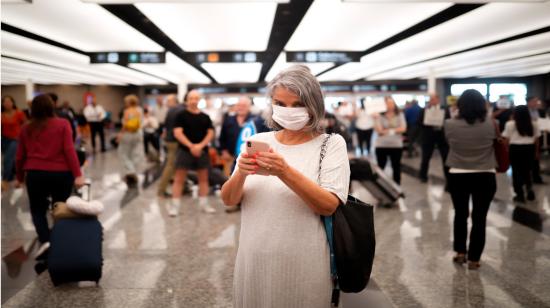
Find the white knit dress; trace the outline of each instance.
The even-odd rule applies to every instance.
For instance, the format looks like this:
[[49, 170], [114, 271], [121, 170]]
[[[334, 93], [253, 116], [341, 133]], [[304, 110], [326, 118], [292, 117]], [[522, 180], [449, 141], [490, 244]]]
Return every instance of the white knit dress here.
[[[298, 307], [305, 308], [330, 307], [332, 284], [330, 277], [329, 249], [325, 231], [320, 216], [312, 211], [305, 202], [278, 178], [274, 176], [251, 175], [247, 177], [244, 188], [239, 246], [235, 265], [234, 286], [234, 308]], [[341, 201], [345, 203], [348, 192], [350, 170], [345, 141], [340, 135], [334, 135], [329, 139], [326, 156], [323, 161], [321, 177], [321, 186], [327, 190], [336, 194]], [[306, 143], [298, 145], [283, 145], [276, 140], [273, 131], [252, 136], [253, 139], [267, 142], [275, 151], [283, 156], [288, 164], [313, 181], [317, 181], [320, 147], [326, 135], [322, 135]]]

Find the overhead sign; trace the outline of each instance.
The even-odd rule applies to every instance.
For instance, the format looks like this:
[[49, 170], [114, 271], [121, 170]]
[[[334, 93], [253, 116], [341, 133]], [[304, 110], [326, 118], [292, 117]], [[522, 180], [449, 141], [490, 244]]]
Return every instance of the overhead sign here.
[[101, 63], [109, 63], [116, 64], [125, 65], [133, 63], [166, 63], [166, 52], [96, 52], [94, 53], [89, 53], [90, 58], [92, 63], [96, 64]]
[[298, 52], [286, 52], [286, 62], [305, 62], [310, 63], [325, 62], [338, 63], [359, 62], [362, 56], [361, 52], [330, 51], [329, 51], [303, 51]]
[[191, 54], [191, 62], [202, 63], [248, 63], [261, 62], [263, 61], [263, 57], [261, 53], [251, 52], [196, 52], [194, 53], [188, 53]]

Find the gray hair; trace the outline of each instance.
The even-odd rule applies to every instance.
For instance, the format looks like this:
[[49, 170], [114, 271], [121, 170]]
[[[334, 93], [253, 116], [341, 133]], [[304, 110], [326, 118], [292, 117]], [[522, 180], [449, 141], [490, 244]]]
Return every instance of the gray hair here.
[[[324, 99], [320, 85], [317, 79], [311, 72], [307, 66], [303, 65], [294, 65], [282, 71], [273, 79], [267, 84], [267, 95], [271, 98], [276, 88], [283, 88], [293, 93], [298, 96], [308, 112], [310, 116], [310, 120], [306, 127], [310, 130], [320, 133], [324, 131], [321, 121], [325, 115]], [[284, 129], [272, 119], [273, 111], [271, 104], [266, 119], [266, 124], [270, 129], [279, 130]]]

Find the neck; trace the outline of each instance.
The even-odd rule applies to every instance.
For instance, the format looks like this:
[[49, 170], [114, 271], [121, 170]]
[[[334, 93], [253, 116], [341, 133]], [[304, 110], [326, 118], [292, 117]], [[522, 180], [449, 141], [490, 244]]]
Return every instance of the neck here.
[[189, 112], [194, 113], [199, 113], [200, 111], [201, 110], [197, 107], [199, 106], [193, 107], [189, 106], [187, 109]]
[[280, 142], [287, 145], [294, 145], [304, 143], [311, 140], [317, 136], [318, 136], [318, 134], [313, 132], [307, 132], [302, 130], [296, 131], [289, 130], [285, 129], [281, 130], [282, 131], [277, 132], [276, 136], [279, 142]]

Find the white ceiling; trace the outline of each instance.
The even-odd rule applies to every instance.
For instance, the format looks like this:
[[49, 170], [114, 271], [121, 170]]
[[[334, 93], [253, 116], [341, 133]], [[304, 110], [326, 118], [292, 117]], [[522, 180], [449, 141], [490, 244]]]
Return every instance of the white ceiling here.
[[195, 68], [182, 60], [173, 54], [169, 52], [166, 55], [166, 62], [161, 64], [130, 64], [129, 67], [161, 77], [172, 82], [173, 83], [178, 84], [182, 82], [193, 83], [210, 83], [210, 79]]
[[273, 79], [279, 72], [293, 65], [298, 64], [304, 65], [308, 66], [312, 74], [316, 75], [328, 69], [335, 64], [331, 62], [323, 63], [304, 63], [286, 62], [286, 53], [282, 52], [276, 60], [272, 67], [266, 76], [265, 81], [269, 81]]
[[2, 4], [1, 17], [2, 22], [87, 52], [102, 51], [163, 51], [163, 48], [138, 31], [96, 4], [84, 3], [78, 0], [33, 0], [32, 4]]
[[336, 80], [355, 80], [373, 75], [394, 68], [469, 48], [544, 27], [550, 25], [550, 3], [532, 3], [528, 4], [512, 3], [495, 3], [489, 4], [404, 40], [385, 48], [363, 57], [360, 63], [349, 63], [328, 72], [318, 78], [323, 81]]
[[445, 77], [444, 72], [448, 72], [470, 66], [479, 66], [493, 62], [502, 61], [508, 59], [528, 56], [545, 52], [550, 52], [550, 32], [537, 35], [483, 48], [416, 64], [369, 76], [369, 80], [407, 79], [418, 78], [426, 78], [431, 74], [437, 77]]
[[258, 81], [260, 72], [262, 67], [262, 63], [203, 63], [201, 66], [219, 83], [254, 83]]
[[359, 3], [346, 3], [339, 0], [317, 0], [311, 6], [284, 49], [290, 51], [313, 50], [330, 50], [363, 51], [441, 11], [451, 6], [453, 2], [425, 3], [408, 4], [404, 3], [373, 3], [369, 4]]
[[[81, 54], [40, 42], [14, 34], [3, 31], [1, 32], [2, 54], [4, 56], [13, 57], [24, 60], [38, 63], [63, 69], [68, 75], [71, 72], [80, 72], [90, 76], [94, 76], [104, 80], [104, 84], [134, 84], [138, 85], [151, 84], [167, 84], [165, 80], [141, 73], [131, 69], [112, 64], [90, 64], [89, 57]], [[86, 83], [87, 79], [75, 79], [74, 82], [79, 83]], [[2, 67], [2, 76], [4, 72], [4, 67]]]
[[276, 3], [181, 3], [139, 3], [135, 6], [185, 51], [264, 51], [267, 46], [277, 5]]

